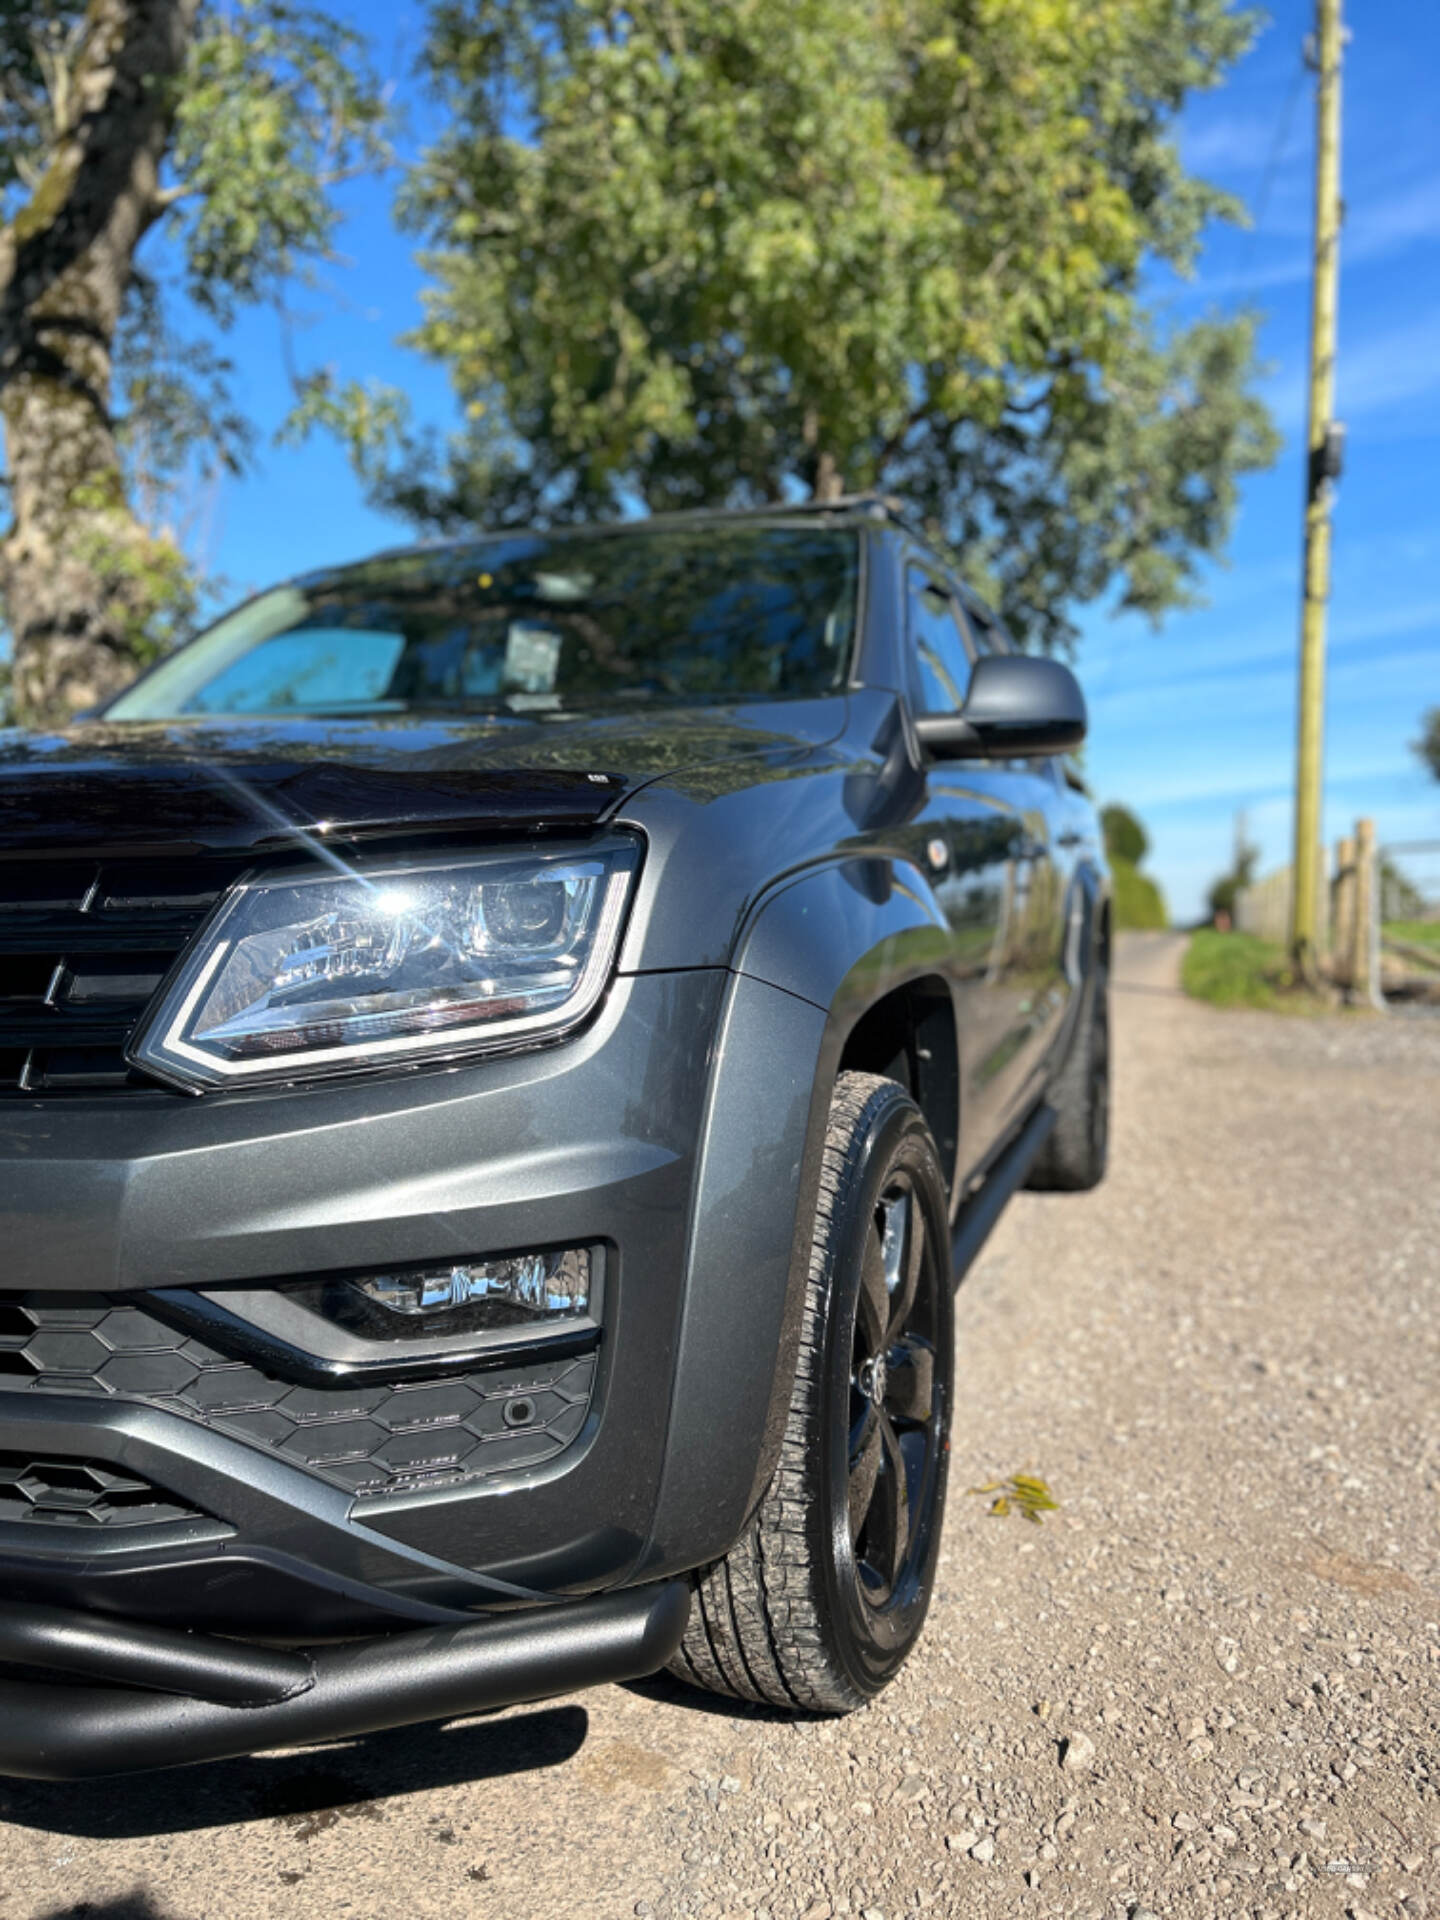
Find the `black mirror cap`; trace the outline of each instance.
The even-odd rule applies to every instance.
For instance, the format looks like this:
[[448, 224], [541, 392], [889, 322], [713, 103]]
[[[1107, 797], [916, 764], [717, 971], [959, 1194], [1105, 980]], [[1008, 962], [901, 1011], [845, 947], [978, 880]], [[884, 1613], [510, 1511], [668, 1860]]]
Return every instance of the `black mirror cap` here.
[[914, 724], [924, 750], [939, 759], [1024, 757], [1061, 754], [1075, 750], [1086, 737], [1088, 718], [1083, 692], [1073, 672], [1063, 663], [1040, 656], [990, 654], [976, 662], [965, 706], [960, 713], [918, 716]]

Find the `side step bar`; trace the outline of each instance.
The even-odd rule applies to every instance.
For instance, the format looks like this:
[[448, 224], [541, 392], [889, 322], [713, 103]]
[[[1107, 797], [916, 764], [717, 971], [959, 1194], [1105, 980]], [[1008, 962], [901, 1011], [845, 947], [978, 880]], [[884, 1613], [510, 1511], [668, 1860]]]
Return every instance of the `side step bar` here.
[[992, 1232], [1006, 1204], [1023, 1183], [1055, 1124], [1056, 1116], [1053, 1109], [1042, 1102], [985, 1175], [979, 1191], [961, 1207], [952, 1232], [951, 1260], [953, 1283], [958, 1286]]
[[[238, 1705], [162, 1692], [0, 1679], [0, 1774], [48, 1780], [75, 1780], [241, 1756], [269, 1748], [346, 1738], [417, 1722], [453, 1718], [562, 1694], [583, 1686], [636, 1678], [658, 1671], [678, 1648], [690, 1607], [689, 1581], [675, 1580], [446, 1628], [426, 1628], [279, 1656], [220, 1640], [128, 1627], [57, 1609], [25, 1609], [60, 1616], [72, 1629], [67, 1643], [53, 1618], [25, 1634], [0, 1635], [0, 1660], [45, 1661], [54, 1670], [95, 1674], [94, 1649], [102, 1641], [101, 1662], [108, 1665], [124, 1635], [189, 1644], [190, 1686], [200, 1680], [214, 1694], [225, 1660], [241, 1661], [230, 1680], [253, 1687], [268, 1676], [272, 1689], [266, 1704]], [[144, 1687], [174, 1684], [179, 1672], [163, 1665], [177, 1648], [152, 1646], [132, 1676]], [[310, 1685], [283, 1698], [273, 1689], [309, 1677]], [[252, 1653], [262, 1665], [246, 1670], [242, 1657]], [[20, 1611], [0, 1608], [0, 1619]]]

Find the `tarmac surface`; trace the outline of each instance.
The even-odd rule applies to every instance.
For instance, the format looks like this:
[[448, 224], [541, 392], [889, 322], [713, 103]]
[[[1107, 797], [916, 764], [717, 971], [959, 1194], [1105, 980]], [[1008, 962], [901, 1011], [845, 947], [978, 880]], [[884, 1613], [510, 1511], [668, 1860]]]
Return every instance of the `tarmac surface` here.
[[[881, 1702], [849, 1721], [794, 1723], [654, 1682], [331, 1748], [78, 1787], [0, 1782], [0, 1920], [310, 1920], [323, 1915], [551, 1920], [554, 1916], [900, 1920], [907, 1914], [1180, 1918], [1440, 1914], [1440, 1020], [1218, 1014], [1178, 994], [1179, 939], [1138, 935], [1123, 944], [1116, 979], [1117, 1106], [1110, 1179], [1092, 1196], [1021, 1195], [960, 1294], [961, 1398], [941, 1580], [922, 1649]], [[1061, 1504], [1038, 1528], [966, 1490], [1019, 1471], [1042, 1475]]]

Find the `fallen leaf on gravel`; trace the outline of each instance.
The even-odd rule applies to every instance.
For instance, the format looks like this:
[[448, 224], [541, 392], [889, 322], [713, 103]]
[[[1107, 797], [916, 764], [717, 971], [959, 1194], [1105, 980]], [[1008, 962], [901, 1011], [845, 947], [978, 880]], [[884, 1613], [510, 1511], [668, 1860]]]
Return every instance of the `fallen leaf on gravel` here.
[[970, 1495], [994, 1496], [989, 1511], [993, 1517], [1005, 1517], [1014, 1507], [1025, 1519], [1040, 1525], [1043, 1512], [1059, 1510], [1059, 1504], [1044, 1480], [1030, 1474], [1016, 1474], [1007, 1478], [994, 1480], [981, 1486], [967, 1489]]

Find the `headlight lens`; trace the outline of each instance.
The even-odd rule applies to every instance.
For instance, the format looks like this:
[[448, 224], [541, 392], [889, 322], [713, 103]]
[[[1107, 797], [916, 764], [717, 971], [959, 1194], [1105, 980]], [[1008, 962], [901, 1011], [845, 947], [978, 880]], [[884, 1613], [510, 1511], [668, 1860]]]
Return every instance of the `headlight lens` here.
[[222, 902], [130, 1051], [135, 1063], [162, 1077], [198, 1089], [351, 1071], [368, 1066], [482, 1050], [558, 1034], [583, 1020], [600, 998], [612, 962], [637, 851], [630, 843], [612, 842], [594, 850], [500, 855], [382, 870], [316, 871], [244, 883]]

